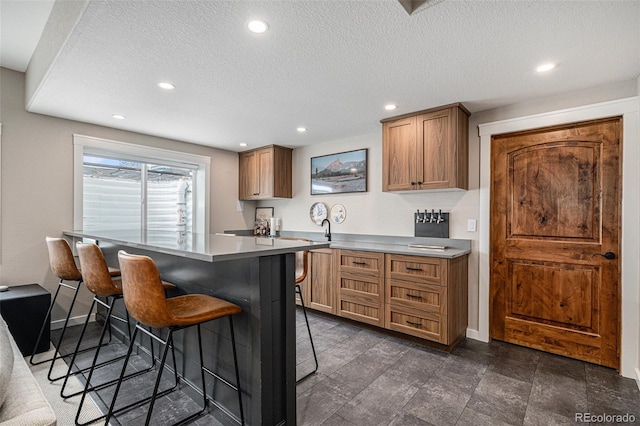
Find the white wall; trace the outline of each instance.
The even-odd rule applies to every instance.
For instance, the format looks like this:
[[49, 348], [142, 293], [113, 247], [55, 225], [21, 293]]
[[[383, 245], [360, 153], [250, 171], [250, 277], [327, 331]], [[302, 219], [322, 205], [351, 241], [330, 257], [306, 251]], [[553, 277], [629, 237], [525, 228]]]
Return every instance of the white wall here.
[[[0, 119], [2, 123], [1, 170], [1, 241], [0, 284], [9, 286], [31, 283], [40, 283], [51, 292], [55, 291], [57, 281], [49, 270], [45, 236], [60, 236], [62, 231], [73, 228], [73, 155], [72, 134], [76, 133], [102, 138], [187, 152], [211, 157], [211, 207], [210, 228], [211, 232], [248, 227], [244, 215], [236, 211], [238, 170], [236, 153], [83, 123], [30, 113], [25, 110], [25, 74], [0, 67]], [[90, 299], [88, 292], [83, 292], [81, 306], [74, 310], [79, 315], [86, 313]], [[66, 309], [70, 298], [64, 296], [61, 305]], [[55, 309], [54, 320], [61, 317], [61, 309]]]

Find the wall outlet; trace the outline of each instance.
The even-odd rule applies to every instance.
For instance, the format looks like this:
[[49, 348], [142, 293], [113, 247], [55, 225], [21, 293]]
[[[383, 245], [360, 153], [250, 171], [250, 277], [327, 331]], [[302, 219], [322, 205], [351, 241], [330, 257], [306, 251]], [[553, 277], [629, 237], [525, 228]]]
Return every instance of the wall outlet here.
[[476, 220], [474, 219], [469, 219], [468, 222], [467, 227], [467, 231], [470, 232], [476, 232]]
[[237, 212], [243, 212], [244, 210], [244, 202], [239, 200], [237, 202]]

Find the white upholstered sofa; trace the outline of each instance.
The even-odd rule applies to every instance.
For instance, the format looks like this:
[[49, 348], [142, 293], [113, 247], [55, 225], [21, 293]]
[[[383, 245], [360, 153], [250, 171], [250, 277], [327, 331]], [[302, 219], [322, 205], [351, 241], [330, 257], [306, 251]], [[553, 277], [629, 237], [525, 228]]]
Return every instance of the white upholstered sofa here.
[[26, 362], [12, 337], [4, 320], [0, 316], [0, 426], [42, 426], [56, 425], [56, 417], [51, 407], [45, 398], [39, 386], [35, 380]]

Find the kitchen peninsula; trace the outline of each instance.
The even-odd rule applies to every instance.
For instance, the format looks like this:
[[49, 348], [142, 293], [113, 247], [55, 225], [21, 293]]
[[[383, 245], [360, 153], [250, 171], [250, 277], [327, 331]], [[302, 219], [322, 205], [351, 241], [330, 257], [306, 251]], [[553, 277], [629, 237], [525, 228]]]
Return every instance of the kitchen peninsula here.
[[[330, 247], [325, 241], [319, 243], [226, 235], [209, 235], [164, 231], [63, 231], [66, 237], [95, 240], [102, 249], [110, 266], [118, 266], [117, 252], [122, 249], [129, 253], [147, 255], [155, 261], [163, 279], [176, 284], [180, 293], [203, 293], [222, 298], [240, 306], [244, 310], [234, 322], [246, 425], [296, 424], [295, 364], [295, 304], [294, 299], [295, 251]], [[213, 321], [203, 325], [203, 347], [205, 351], [205, 365], [224, 377], [233, 378], [230, 343], [226, 324]], [[199, 371], [197, 355], [197, 340], [189, 329], [185, 338], [176, 341], [177, 364], [183, 366], [182, 374], [188, 381], [197, 382]], [[212, 397], [237, 417], [238, 409], [234, 393], [223, 386], [215, 386]], [[218, 417], [219, 411], [213, 406], [212, 414]], [[207, 390], [211, 394], [212, 384], [208, 381]], [[228, 422], [228, 417], [219, 420]]]

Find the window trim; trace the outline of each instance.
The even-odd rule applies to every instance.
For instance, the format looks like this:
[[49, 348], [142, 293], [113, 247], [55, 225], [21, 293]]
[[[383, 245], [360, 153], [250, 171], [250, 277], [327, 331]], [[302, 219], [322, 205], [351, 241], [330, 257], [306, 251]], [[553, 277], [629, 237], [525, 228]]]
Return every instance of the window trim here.
[[[194, 190], [197, 192], [193, 194], [194, 208], [193, 215], [193, 233], [209, 234], [210, 225], [210, 190], [209, 186], [211, 161], [210, 157], [153, 147], [77, 134], [73, 134], [74, 158], [74, 174], [73, 191], [74, 195], [73, 218], [74, 231], [83, 229], [83, 157], [87, 148], [89, 152], [95, 154], [97, 150], [106, 153], [120, 153], [129, 157], [136, 157], [142, 160], [153, 162], [163, 162], [197, 169], [194, 178]], [[205, 214], [198, 214], [202, 210]]]

